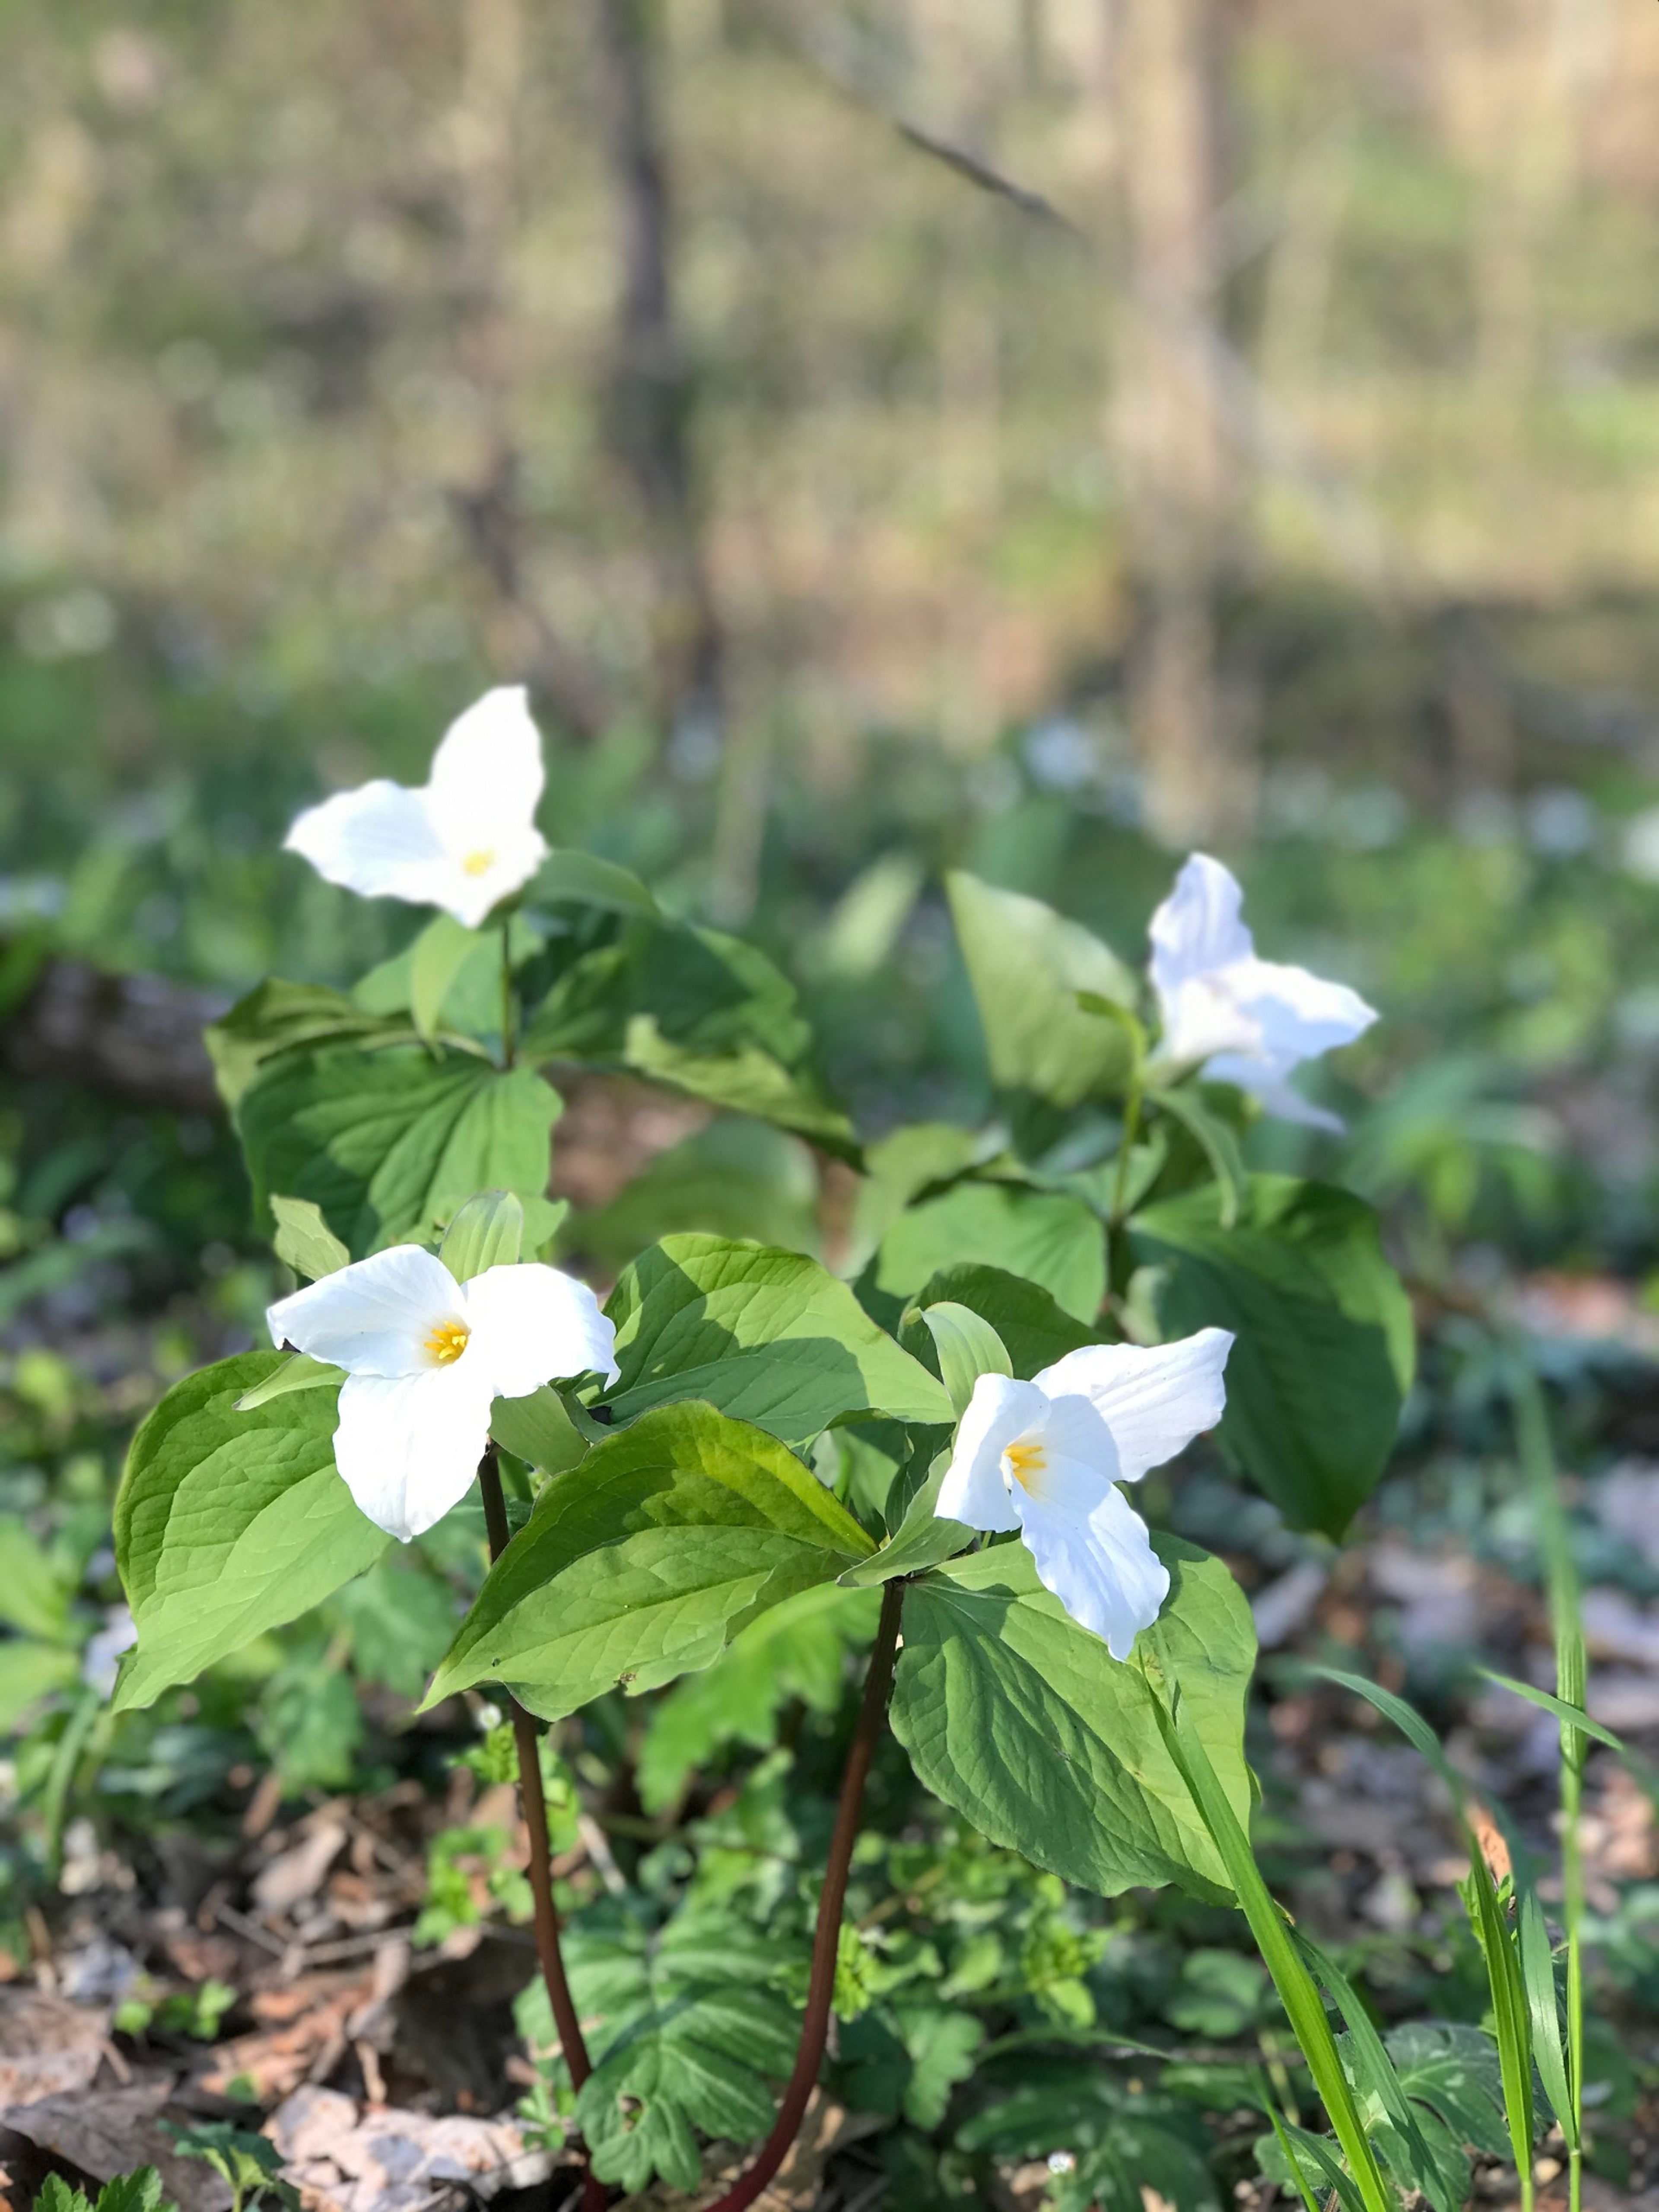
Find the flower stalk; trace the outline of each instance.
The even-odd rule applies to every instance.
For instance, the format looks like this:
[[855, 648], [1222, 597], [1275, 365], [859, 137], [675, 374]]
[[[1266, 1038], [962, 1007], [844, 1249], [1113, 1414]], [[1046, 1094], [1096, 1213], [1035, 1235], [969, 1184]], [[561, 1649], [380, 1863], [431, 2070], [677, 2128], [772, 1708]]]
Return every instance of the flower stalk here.
[[[529, 1873], [533, 1900], [536, 1945], [552, 2014], [574, 2088], [579, 2093], [592, 2072], [592, 2064], [562, 1960], [559, 1921], [554, 1897], [547, 1818], [537, 1733], [532, 1716], [508, 1693], [505, 1693], [514, 1733], [522, 1806], [529, 1839]], [[492, 1443], [481, 1460], [478, 1471], [491, 1563], [498, 1561], [511, 1539], [495, 1449]], [[607, 2201], [609, 2192], [589, 2171], [584, 2176], [582, 2212], [599, 2212]]]
[[709, 2208], [709, 2212], [745, 2212], [769, 2187], [796, 2138], [814, 2088], [827, 2044], [845, 1893], [853, 1851], [860, 1829], [866, 1783], [884, 1717], [894, 1672], [905, 1584], [900, 1578], [885, 1584], [878, 1632], [858, 1720], [848, 1757], [817, 1916], [807, 2002], [795, 2064], [770, 2134], [751, 2167]]

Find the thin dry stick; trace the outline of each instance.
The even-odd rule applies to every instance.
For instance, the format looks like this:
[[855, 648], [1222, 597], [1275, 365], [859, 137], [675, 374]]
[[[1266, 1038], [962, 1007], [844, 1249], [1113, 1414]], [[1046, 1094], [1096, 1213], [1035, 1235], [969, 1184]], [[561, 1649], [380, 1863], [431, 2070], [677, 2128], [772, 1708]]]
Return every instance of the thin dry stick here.
[[744, 2212], [768, 2187], [795, 2140], [815, 2085], [826, 2046], [845, 1893], [852, 1854], [859, 1832], [866, 1782], [883, 1722], [895, 1663], [904, 1584], [898, 1579], [885, 1584], [880, 1620], [859, 1717], [843, 1775], [842, 1792], [819, 1907], [806, 2008], [796, 2062], [771, 2134], [749, 2171], [708, 2212]]
[[[574, 2090], [579, 2092], [592, 2070], [562, 1955], [559, 1923], [554, 1897], [545, 1804], [536, 1729], [532, 1718], [509, 1694], [506, 1697], [514, 1730], [522, 1805], [528, 1834], [537, 1948], [556, 2029]], [[504, 1498], [494, 1446], [481, 1460], [478, 1474], [492, 1565], [500, 1558], [510, 1540]], [[584, 2175], [582, 2212], [602, 2212], [610, 2191], [588, 2171]]]

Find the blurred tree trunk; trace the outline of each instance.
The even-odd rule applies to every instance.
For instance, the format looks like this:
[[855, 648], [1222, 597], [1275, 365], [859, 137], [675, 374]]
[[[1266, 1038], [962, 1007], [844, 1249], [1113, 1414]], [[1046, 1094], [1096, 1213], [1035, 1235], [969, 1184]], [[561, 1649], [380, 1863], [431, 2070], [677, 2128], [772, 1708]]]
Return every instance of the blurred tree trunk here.
[[690, 428], [693, 383], [675, 302], [672, 199], [660, 111], [660, 26], [655, 0], [593, 0], [607, 91], [607, 140], [619, 231], [621, 278], [610, 424], [615, 450], [635, 484], [648, 530], [654, 583], [653, 682], [656, 709], [668, 726], [720, 723], [723, 707], [723, 641], [703, 559]]
[[1226, 841], [1248, 827], [1255, 780], [1239, 732], [1227, 732], [1218, 666], [1217, 597], [1232, 560], [1239, 520], [1240, 485], [1236, 456], [1226, 434], [1211, 340], [1221, 273], [1217, 220], [1220, 199], [1223, 0], [1115, 0], [1113, 53], [1127, 256], [1115, 392], [1116, 434], [1126, 498], [1127, 562], [1134, 615], [1128, 665], [1129, 717], [1142, 769], [1149, 828], [1170, 845]]

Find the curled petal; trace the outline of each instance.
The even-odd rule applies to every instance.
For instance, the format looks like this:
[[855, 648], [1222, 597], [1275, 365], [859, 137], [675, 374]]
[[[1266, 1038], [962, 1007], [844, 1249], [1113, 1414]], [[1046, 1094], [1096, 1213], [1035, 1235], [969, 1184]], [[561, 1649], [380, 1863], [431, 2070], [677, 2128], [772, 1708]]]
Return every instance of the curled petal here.
[[1146, 1525], [1118, 1488], [1089, 1480], [1089, 1471], [1052, 1461], [1053, 1480], [1020, 1498], [1022, 1533], [1041, 1580], [1079, 1624], [1104, 1639], [1114, 1659], [1127, 1660], [1139, 1632], [1153, 1625], [1170, 1590], [1170, 1573], [1152, 1551]]
[[434, 756], [427, 791], [434, 823], [447, 849], [459, 855], [475, 848], [487, 849], [531, 828], [544, 789], [544, 773], [539, 734], [528, 710], [526, 692], [523, 686], [503, 686], [488, 691], [452, 724]]
[[1287, 1121], [1341, 1134], [1346, 1126], [1340, 1115], [1306, 1099], [1291, 1085], [1284, 1066], [1269, 1060], [1255, 1060], [1225, 1054], [1210, 1061], [1205, 1073], [1212, 1080], [1230, 1083], [1256, 1098], [1265, 1112]]
[[526, 1395], [547, 1382], [595, 1371], [613, 1382], [620, 1373], [614, 1357], [615, 1327], [602, 1313], [594, 1293], [584, 1282], [538, 1262], [495, 1266], [471, 1279], [465, 1287], [466, 1317], [474, 1333], [465, 1357], [478, 1361], [489, 1375], [493, 1395], [513, 1398]]
[[1254, 957], [1252, 934], [1242, 921], [1243, 889], [1224, 865], [1203, 854], [1193, 854], [1182, 868], [1171, 894], [1155, 912], [1151, 924], [1152, 982], [1161, 998], [1192, 979]]
[[1000, 1472], [1003, 1452], [1026, 1431], [1042, 1426], [1049, 1411], [1043, 1393], [1033, 1384], [988, 1374], [980, 1376], [957, 1428], [952, 1457], [934, 1508], [937, 1515], [987, 1532], [1014, 1530], [1020, 1523]]
[[1117, 1463], [1109, 1472], [1118, 1480], [1133, 1482], [1182, 1451], [1195, 1436], [1214, 1426], [1225, 1409], [1224, 1369], [1234, 1339], [1225, 1329], [1208, 1328], [1170, 1345], [1149, 1348], [1129, 1345], [1085, 1346], [1066, 1355], [1036, 1377], [1036, 1386], [1062, 1404], [1071, 1396], [1086, 1399], [1110, 1431]]
[[430, 1364], [422, 1351], [435, 1328], [460, 1320], [464, 1309], [460, 1287], [435, 1255], [416, 1245], [398, 1245], [322, 1279], [270, 1306], [267, 1317], [274, 1343], [289, 1343], [314, 1358], [343, 1367], [349, 1374], [400, 1376]]
[[378, 1526], [404, 1543], [434, 1525], [466, 1492], [487, 1443], [492, 1394], [487, 1372], [463, 1358], [453, 1364], [395, 1376], [351, 1373], [341, 1387], [338, 1425], [334, 1440], [336, 1463], [360, 1510]]
[[1352, 988], [1294, 965], [1253, 960], [1233, 972], [1231, 981], [1239, 998], [1259, 1025], [1263, 1054], [1293, 1063], [1345, 1046], [1364, 1033], [1377, 1018], [1376, 1012]]
[[427, 896], [421, 886], [426, 871], [442, 859], [443, 847], [429, 816], [423, 795], [386, 780], [377, 780], [353, 791], [339, 793], [298, 817], [288, 833], [284, 847], [304, 856], [325, 880], [366, 896], [392, 896], [419, 902]]

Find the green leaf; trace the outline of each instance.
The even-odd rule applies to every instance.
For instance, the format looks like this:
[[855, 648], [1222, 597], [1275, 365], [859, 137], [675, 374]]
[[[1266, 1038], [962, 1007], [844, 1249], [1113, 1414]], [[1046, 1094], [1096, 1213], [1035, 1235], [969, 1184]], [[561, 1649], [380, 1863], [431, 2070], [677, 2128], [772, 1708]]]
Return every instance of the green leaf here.
[[918, 1575], [952, 1557], [971, 1541], [975, 1532], [963, 1523], [937, 1515], [936, 1504], [951, 1456], [947, 1449], [938, 1454], [891, 1535], [872, 1557], [847, 1570], [840, 1579], [851, 1588], [875, 1587], [902, 1575]]
[[1258, 2137], [1253, 2148], [1262, 2176], [1283, 2187], [1297, 2186], [1306, 2200], [1308, 2181], [1312, 2180], [1316, 2187], [1334, 2193], [1344, 2212], [1368, 2212], [1369, 2199], [1340, 2161], [1328, 2141], [1294, 2124], [1275, 2122], [1278, 2133]]
[[616, 1355], [622, 1377], [609, 1399], [618, 1420], [669, 1402], [696, 1398], [769, 1431], [786, 1443], [805, 1444], [835, 1422], [878, 1413], [902, 1421], [945, 1423], [953, 1419], [950, 1399], [939, 1382], [869, 1319], [848, 1288], [811, 1259], [772, 1247], [707, 1236], [666, 1237], [626, 1269], [605, 1310], [617, 1327]]
[[9, 1516], [0, 1521], [0, 1623], [26, 1635], [56, 1643], [66, 1635], [73, 1583], [55, 1567], [48, 1553], [21, 1520]]
[[350, 1262], [350, 1250], [331, 1232], [317, 1206], [307, 1200], [273, 1194], [268, 1203], [276, 1229], [272, 1241], [276, 1256], [297, 1274], [313, 1282], [342, 1269]]
[[856, 1164], [859, 1154], [852, 1124], [843, 1110], [827, 1099], [811, 1079], [789, 1069], [757, 1046], [746, 1046], [719, 1054], [679, 1045], [664, 1036], [653, 1016], [639, 1015], [629, 1024], [622, 1064], [645, 1078], [706, 1101], [723, 1109], [766, 1121], [809, 1140], [823, 1150]]
[[118, 1711], [150, 1704], [167, 1687], [184, 1682], [267, 1630], [295, 1618], [379, 1558], [389, 1540], [357, 1510], [333, 1462], [336, 1401], [321, 1389], [293, 1392], [245, 1414], [235, 1401], [282, 1365], [283, 1355], [270, 1352], [243, 1354], [191, 1375], [173, 1387], [137, 1431], [123, 1477], [113, 1514], [117, 1559], [139, 1634], [114, 1693]]
[[[924, 1310], [945, 1301], [968, 1307], [994, 1328], [1006, 1349], [1014, 1376], [1027, 1381], [1075, 1349], [1101, 1341], [1100, 1334], [1064, 1310], [1048, 1291], [997, 1267], [973, 1264], [943, 1268], [930, 1278], [912, 1304]], [[900, 1338], [908, 1346], [913, 1324], [906, 1320]]]
[[1573, 1705], [1541, 1688], [1480, 1665], [1476, 1670], [1488, 1680], [1624, 1756], [1627, 1749], [1622, 1740], [1601, 1724], [1591, 1719], [1583, 1708]]
[[48, 2174], [34, 2199], [33, 2212], [93, 2212], [93, 2207], [85, 2195], [58, 2174]]
[[456, 1281], [464, 1283], [496, 1266], [518, 1263], [524, 1244], [526, 1218], [524, 1204], [513, 1190], [485, 1190], [465, 1202], [452, 1218], [440, 1247], [439, 1255]]
[[660, 911], [651, 891], [639, 878], [622, 866], [575, 848], [556, 848], [550, 853], [521, 896], [529, 904], [580, 903], [624, 914], [660, 918]]
[[992, 1081], [1017, 1123], [1053, 1128], [1056, 1115], [1121, 1085], [1133, 1060], [1133, 1042], [1123, 1030], [1079, 1006], [1080, 990], [1133, 1008], [1139, 988], [1133, 973], [1093, 934], [1036, 899], [995, 888], [957, 871], [945, 878], [952, 915], [983, 1027]]
[[1577, 2132], [1576, 2102], [1571, 2094], [1553, 1953], [1541, 1904], [1529, 1882], [1519, 1890], [1517, 1921], [1518, 1950], [1523, 1990], [1529, 2019], [1532, 2053], [1549, 2106], [1571, 2148]]
[[[800, 1948], [762, 1936], [725, 1915], [685, 1905], [659, 1932], [625, 1904], [596, 1907], [570, 1924], [565, 1937], [566, 1966], [595, 2069], [577, 2100], [576, 2115], [599, 2177], [635, 2196], [657, 2175], [681, 2190], [696, 2188], [702, 2172], [696, 2132], [748, 2142], [764, 2133], [775, 2115], [771, 2082], [788, 2073], [799, 2030], [794, 2008], [776, 1993], [780, 1979], [799, 1971]], [[556, 2040], [545, 1992], [538, 1978], [518, 2002], [518, 2022], [532, 2046], [545, 2049]]]
[[301, 1353], [287, 1354], [280, 1365], [261, 1382], [252, 1387], [236, 1401], [234, 1409], [239, 1414], [250, 1412], [291, 1392], [337, 1385], [344, 1380], [345, 1370]]
[[490, 1571], [428, 1695], [427, 1705], [484, 1680], [499, 1680], [543, 1717], [561, 1718], [605, 1689], [619, 1686], [635, 1694], [709, 1664], [743, 1626], [795, 1591], [832, 1580], [873, 1547], [869, 1538], [802, 1464], [762, 1430], [727, 1419], [707, 1405], [688, 1404], [656, 1410], [596, 1446], [544, 1491], [526, 1526]]
[[1509, 2145], [1503, 2118], [1501, 2076], [1492, 2039], [1482, 2029], [1465, 2025], [1412, 2021], [1390, 2030], [1384, 2039], [1403, 2092], [1415, 2104], [1436, 2112], [1456, 2143], [1493, 2156], [1503, 2156]]
[[1148, 1100], [1176, 1119], [1196, 1140], [1206, 1158], [1220, 1194], [1218, 1220], [1222, 1230], [1235, 1228], [1240, 1210], [1248, 1197], [1248, 1179], [1237, 1136], [1228, 1122], [1210, 1109], [1194, 1088], [1151, 1091]]
[[698, 1231], [730, 1238], [748, 1238], [811, 1255], [817, 1254], [817, 1179], [811, 1157], [801, 1142], [784, 1131], [749, 1117], [723, 1116], [654, 1158], [607, 1206], [576, 1218], [567, 1243], [593, 1259], [614, 1276], [650, 1243], [668, 1234]]
[[838, 2036], [840, 2069], [845, 2072], [847, 2099], [857, 2109], [905, 2118], [911, 2125], [930, 2132], [943, 2122], [954, 2087], [971, 2075], [986, 2033], [982, 2021], [926, 1992], [910, 1992], [884, 2002], [877, 2009], [842, 2023]]
[[298, 1194], [318, 1205], [357, 1257], [400, 1241], [423, 1238], [481, 1188], [498, 1188], [540, 1195], [550, 1172], [550, 1132], [562, 1108], [557, 1094], [529, 1066], [503, 1072], [466, 1054], [432, 1058], [423, 1051], [394, 1048], [372, 1054], [340, 1049], [284, 1054], [267, 1066], [243, 1095], [235, 1115], [261, 1214], [276, 1190]]
[[1171, 1571], [1172, 1590], [1157, 1624], [1138, 1639], [1133, 1660], [1120, 1663], [1040, 1585], [1030, 1553], [1016, 1541], [956, 1559], [913, 1586], [907, 1598], [891, 1721], [922, 1783], [989, 1837], [1078, 1885], [1112, 1895], [1130, 1886], [1177, 1882], [1212, 1899], [1230, 1894], [1226, 1872], [1162, 1739], [1144, 1666], [1150, 1659], [1182, 1682], [1184, 1700], [1243, 1821], [1252, 1796], [1243, 1748], [1243, 1705], [1255, 1648], [1249, 1606], [1224, 1565], [1181, 1540], [1155, 1532], [1153, 1546]]
[[879, 1601], [874, 1592], [854, 1593], [832, 1583], [816, 1585], [777, 1605], [742, 1632], [707, 1669], [678, 1682], [653, 1707], [640, 1752], [635, 1781], [647, 1813], [659, 1814], [674, 1802], [687, 1778], [726, 1745], [739, 1742], [763, 1751], [775, 1742], [777, 1715], [785, 1702], [796, 1697], [821, 1716], [835, 1713], [845, 1688], [848, 1651], [867, 1645], [875, 1634]]
[[940, 1376], [958, 1419], [965, 1412], [977, 1381], [983, 1373], [1011, 1377], [1012, 1370], [1008, 1353], [994, 1328], [969, 1307], [951, 1301], [941, 1301], [918, 1310], [918, 1319], [933, 1345]]
[[1105, 1246], [1100, 1220], [1088, 1206], [1074, 1196], [1012, 1182], [964, 1181], [905, 1210], [889, 1227], [863, 1279], [877, 1302], [902, 1308], [941, 1270], [969, 1263], [996, 1268], [1044, 1288], [1066, 1313], [1090, 1323], [1100, 1309], [1106, 1288]]
[[409, 1041], [414, 1032], [407, 1018], [369, 1012], [353, 1000], [323, 986], [294, 983], [273, 977], [256, 987], [204, 1033], [221, 1096], [233, 1111], [258, 1073], [270, 1060], [289, 1052], [348, 1044], [364, 1049]]
[[437, 1036], [443, 1006], [453, 983], [483, 941], [479, 933], [468, 928], [448, 914], [441, 914], [427, 925], [409, 951], [409, 1010], [420, 1037], [430, 1041]]
[[550, 1386], [544, 1385], [526, 1397], [513, 1400], [497, 1399], [493, 1404], [490, 1429], [495, 1442], [531, 1466], [550, 1475], [562, 1473], [580, 1461], [587, 1449], [587, 1441], [578, 1429], [562, 1399]]
[[994, 1134], [945, 1123], [923, 1123], [903, 1126], [866, 1149], [865, 1174], [855, 1204], [853, 1231], [854, 1266], [863, 1266], [900, 1213], [931, 1185], [947, 1185], [1000, 1150], [1000, 1139]]
[[38, 1704], [54, 1691], [72, 1683], [78, 1676], [79, 1664], [76, 1653], [61, 1644], [50, 1644], [23, 1637], [0, 1638], [0, 1734], [11, 1734]]
[[1159, 1322], [1170, 1340], [1215, 1324], [1236, 1333], [1219, 1438], [1235, 1461], [1297, 1528], [1316, 1528], [1337, 1538], [1376, 1484], [1389, 1455], [1414, 1364], [1413, 1324], [1407, 1295], [1382, 1252], [1375, 1212], [1346, 1192], [1287, 1176], [1252, 1175], [1237, 1227], [1221, 1227], [1221, 1195], [1213, 1185], [1148, 1207], [1129, 1223], [1129, 1240], [1138, 1264], [1166, 1268], [1158, 1298]]
[[104, 2185], [97, 2199], [96, 2212], [161, 2212], [166, 2201], [161, 2177], [155, 2167], [147, 2165], [128, 2174], [116, 2176]]

